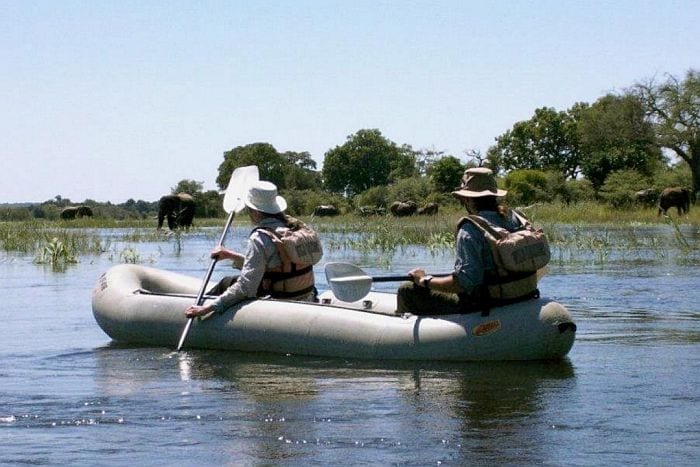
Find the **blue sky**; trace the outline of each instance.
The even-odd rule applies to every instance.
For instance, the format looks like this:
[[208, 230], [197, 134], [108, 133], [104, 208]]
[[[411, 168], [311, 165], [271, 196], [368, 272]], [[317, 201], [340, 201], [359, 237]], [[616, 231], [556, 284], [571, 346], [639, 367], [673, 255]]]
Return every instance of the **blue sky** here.
[[212, 189], [225, 150], [256, 142], [270, 142], [280, 151], [308, 151], [321, 167], [324, 154], [361, 128], [377, 128], [395, 143], [442, 150], [462, 158], [470, 148], [485, 152], [495, 138], [544, 105], [565, 111], [576, 102], [592, 102], [607, 93], [621, 90], [641, 80], [670, 73], [680, 77], [690, 68], [700, 69], [700, 1], [408, 1], [119, 1], [0, 0], [0, 202], [44, 201], [59, 195], [77, 202], [90, 199], [120, 203], [130, 198], [154, 201], [184, 178], [203, 182], [205, 189]]

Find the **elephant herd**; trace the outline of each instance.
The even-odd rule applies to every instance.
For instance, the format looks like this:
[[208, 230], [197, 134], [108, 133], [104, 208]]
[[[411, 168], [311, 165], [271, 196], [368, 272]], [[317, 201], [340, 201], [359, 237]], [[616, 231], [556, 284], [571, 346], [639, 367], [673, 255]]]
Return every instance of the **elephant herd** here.
[[663, 189], [660, 193], [654, 189], [647, 189], [639, 191], [635, 193], [635, 201], [640, 204], [648, 206], [653, 206], [658, 202], [658, 211], [657, 215], [666, 214], [668, 210], [675, 207], [679, 216], [689, 212], [692, 199], [691, 192], [687, 188], [679, 187], [671, 187]]
[[[435, 215], [438, 211], [438, 204], [433, 202], [428, 203], [424, 206], [419, 208], [417, 204], [413, 201], [402, 202], [396, 201], [390, 205], [389, 212], [396, 217], [400, 217], [411, 216], [415, 214], [422, 215]], [[318, 205], [313, 212], [313, 216], [334, 216], [340, 213], [337, 207], [330, 205]], [[385, 215], [386, 209], [382, 207], [362, 206], [357, 209], [357, 214], [362, 216], [379, 215]]]
[[[160, 198], [158, 213], [158, 229], [162, 229], [165, 219], [170, 230], [174, 230], [179, 227], [188, 228], [192, 226], [195, 210], [195, 200], [190, 194], [184, 193], [164, 195]], [[664, 188], [660, 193], [654, 189], [641, 190], [635, 193], [635, 201], [641, 205], [652, 206], [658, 203], [658, 215], [667, 214], [668, 210], [676, 207], [679, 216], [689, 212], [692, 197], [689, 189], [679, 187]], [[416, 215], [435, 215], [438, 211], [438, 203], [430, 202], [419, 208], [415, 201], [396, 201], [389, 206], [389, 212], [392, 216], [401, 217]], [[93, 211], [89, 206], [79, 205], [64, 208], [60, 214], [60, 218], [66, 220], [93, 216]], [[318, 205], [313, 212], [313, 216], [334, 216], [340, 214], [340, 210], [336, 206], [330, 205]], [[356, 211], [360, 215], [384, 215], [387, 211], [381, 207], [362, 206]]]
[[[171, 231], [179, 227], [188, 228], [192, 226], [195, 212], [195, 200], [190, 194], [184, 193], [164, 195], [159, 201], [158, 216], [158, 229], [162, 229], [165, 219]], [[634, 197], [636, 202], [642, 205], [651, 206], [658, 204], [658, 215], [667, 214], [668, 210], [676, 207], [679, 216], [689, 212], [692, 199], [690, 190], [680, 187], [671, 187], [663, 190], [647, 189], [636, 192]], [[438, 211], [438, 204], [433, 202], [420, 207], [413, 201], [396, 201], [389, 206], [389, 212], [392, 216], [401, 217], [416, 215], [435, 215]], [[60, 213], [60, 218], [66, 220], [93, 216], [93, 211], [89, 206], [79, 205], [64, 208]], [[340, 210], [336, 206], [330, 205], [318, 205], [313, 212], [313, 216], [334, 216], [340, 214]], [[385, 215], [386, 211], [384, 207], [362, 206], [357, 209], [357, 213], [362, 216], [375, 215]]]

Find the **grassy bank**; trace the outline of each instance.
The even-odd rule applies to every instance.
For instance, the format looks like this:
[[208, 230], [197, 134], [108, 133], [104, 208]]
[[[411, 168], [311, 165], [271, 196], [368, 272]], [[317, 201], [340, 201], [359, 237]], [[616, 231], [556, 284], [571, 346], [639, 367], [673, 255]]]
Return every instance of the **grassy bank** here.
[[[582, 257], [602, 263], [616, 251], [630, 257], [640, 256], [635, 252], [642, 251], [657, 257], [678, 257], [697, 256], [700, 244], [696, 239], [700, 220], [700, 209], [694, 208], [689, 214], [679, 218], [674, 210], [669, 216], [659, 216], [653, 208], [620, 211], [601, 204], [590, 203], [569, 206], [545, 204], [526, 207], [524, 211], [536, 225], [543, 227], [547, 233], [558, 261], [571, 261]], [[117, 221], [112, 219], [83, 218], [71, 221], [36, 221], [0, 223], [0, 251], [34, 254], [37, 263], [71, 264], [84, 255], [100, 255], [109, 251], [113, 241], [132, 243], [159, 241], [180, 242], [182, 234], [156, 230], [154, 219]], [[302, 218], [324, 235], [324, 245], [328, 251], [339, 250], [353, 250], [368, 254], [375, 252], [391, 254], [416, 245], [422, 246], [435, 253], [450, 252], [453, 248], [455, 223], [465, 212], [454, 209], [443, 209], [437, 216], [397, 218], [386, 216], [361, 217], [351, 214], [328, 218]], [[208, 226], [218, 234], [225, 223], [225, 219], [196, 219], [195, 233]], [[139, 252], [130, 246], [130, 254], [113, 254], [117, 261], [135, 261]], [[97, 229], [120, 229], [116, 235], [113, 231], [108, 241]], [[246, 225], [248, 218], [243, 214], [236, 219], [236, 225]], [[664, 226], [650, 234], [646, 227], [660, 224]]]

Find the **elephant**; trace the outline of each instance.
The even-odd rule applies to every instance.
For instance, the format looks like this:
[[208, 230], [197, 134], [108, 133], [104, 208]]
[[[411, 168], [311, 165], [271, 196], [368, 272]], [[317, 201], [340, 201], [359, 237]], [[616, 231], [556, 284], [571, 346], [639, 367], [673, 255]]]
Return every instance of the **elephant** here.
[[79, 206], [75, 206], [67, 207], [62, 210], [60, 214], [61, 219], [67, 220], [71, 220], [76, 218], [80, 218], [84, 216], [91, 217], [93, 216], [93, 210], [88, 206], [81, 205]]
[[667, 210], [673, 207], [676, 207], [679, 216], [689, 211], [690, 207], [690, 192], [688, 189], [680, 187], [671, 187], [663, 190], [659, 198], [659, 204], [658, 215], [667, 214]]
[[188, 228], [192, 226], [195, 209], [195, 202], [193, 197], [187, 193], [179, 193], [162, 196], [159, 202], [158, 221], [158, 229], [162, 228], [164, 219], [167, 218], [168, 226], [170, 230], [174, 230], [180, 227]]
[[333, 205], [319, 205], [314, 208], [313, 212], [313, 216], [317, 216], [321, 217], [328, 216], [335, 216], [339, 214], [338, 208]]
[[657, 202], [658, 198], [658, 190], [651, 188], [638, 191], [633, 195], [636, 203], [649, 207], [653, 206]]
[[417, 214], [420, 215], [433, 215], [437, 214], [439, 208], [437, 203], [433, 202], [431, 202], [422, 207], [417, 210]]
[[417, 204], [413, 201], [402, 202], [396, 201], [390, 205], [390, 211], [394, 216], [398, 217], [411, 216], [416, 213], [417, 209]]

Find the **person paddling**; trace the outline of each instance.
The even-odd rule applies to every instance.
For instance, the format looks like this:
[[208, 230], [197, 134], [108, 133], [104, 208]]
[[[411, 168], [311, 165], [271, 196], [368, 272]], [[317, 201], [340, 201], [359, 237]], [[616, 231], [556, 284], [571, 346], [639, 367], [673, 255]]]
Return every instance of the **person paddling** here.
[[216, 247], [211, 254], [211, 258], [232, 260], [232, 266], [241, 270], [240, 277], [229, 276], [224, 278], [207, 293], [219, 297], [201, 306], [191, 305], [185, 311], [185, 315], [189, 318], [206, 315], [212, 312], [221, 313], [238, 302], [251, 298], [267, 296], [292, 300], [315, 301], [317, 295], [314, 278], [313, 265], [319, 261], [322, 254], [322, 248], [316, 233], [302, 222], [286, 214], [287, 203], [285, 199], [278, 195], [277, 188], [273, 183], [266, 181], [257, 181], [251, 185], [244, 200], [250, 219], [254, 226], [249, 238], [247, 249], [244, 255], [220, 246]]
[[[511, 233], [529, 227], [529, 222], [521, 215], [499, 204], [499, 199], [508, 193], [498, 188], [496, 180], [491, 170], [483, 167], [466, 169], [461, 187], [452, 193], [470, 214], [459, 222], [456, 235], [456, 258], [452, 275], [441, 277], [428, 276], [423, 268], [416, 268], [408, 272], [413, 281], [404, 283], [398, 288], [397, 311], [401, 313], [426, 314], [457, 314], [483, 309], [495, 301], [514, 301], [535, 297], [537, 281], [536, 271], [513, 273], [501, 270], [496, 261], [496, 255], [484, 229], [505, 229]], [[545, 264], [549, 259], [549, 250], [547, 245]]]

